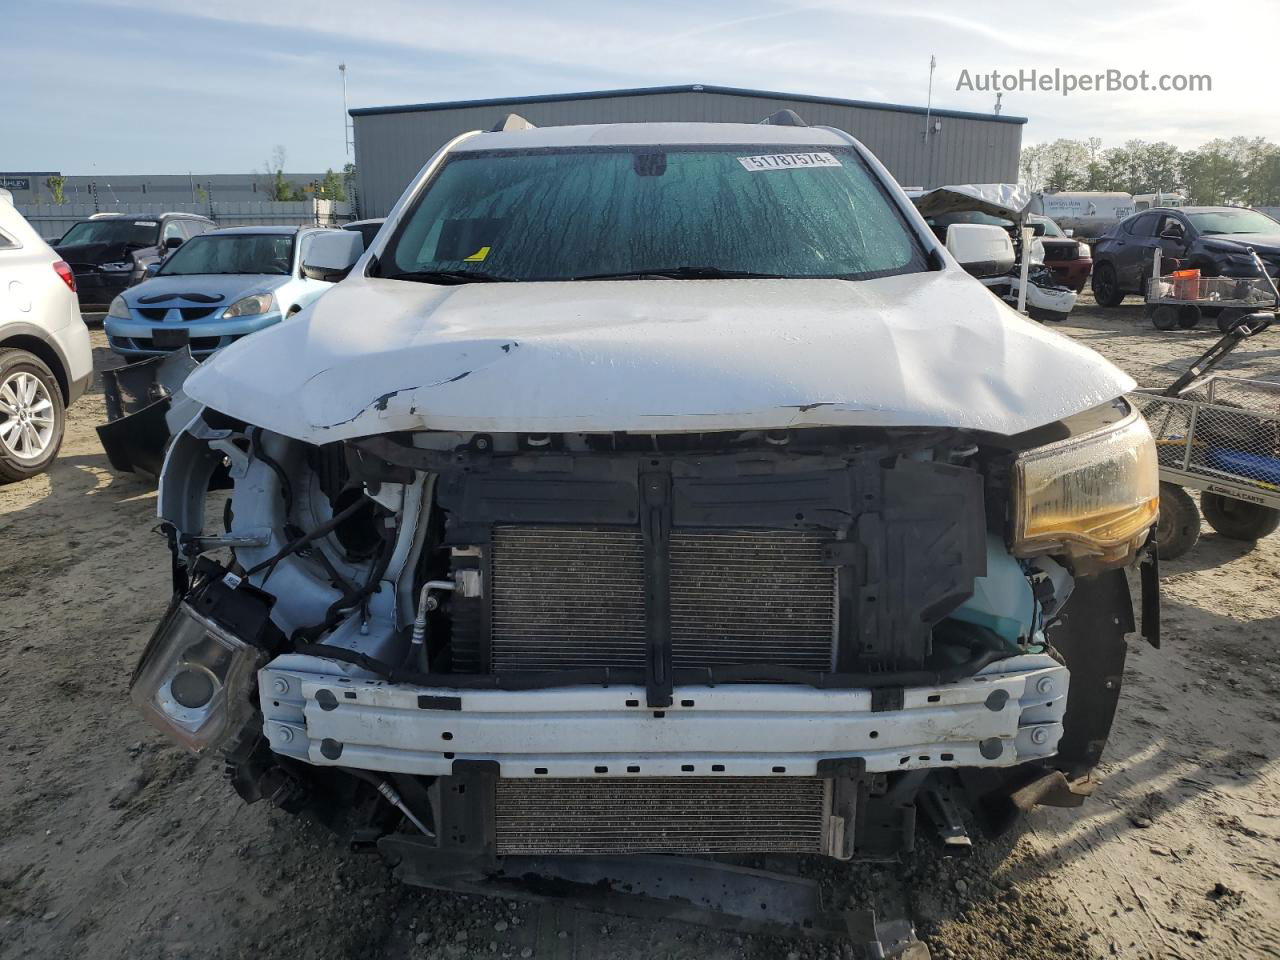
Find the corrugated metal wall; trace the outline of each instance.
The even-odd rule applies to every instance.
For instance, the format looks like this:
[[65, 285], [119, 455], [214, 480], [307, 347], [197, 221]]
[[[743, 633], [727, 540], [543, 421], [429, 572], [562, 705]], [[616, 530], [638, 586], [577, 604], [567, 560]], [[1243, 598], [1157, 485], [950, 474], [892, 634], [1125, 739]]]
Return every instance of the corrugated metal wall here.
[[678, 121], [755, 122], [779, 109], [792, 108], [809, 124], [832, 126], [848, 131], [873, 151], [904, 186], [930, 187], [951, 183], [1008, 182], [1016, 180], [1022, 132], [1021, 123], [936, 115], [942, 129], [924, 142], [925, 117], [918, 113], [780, 98], [722, 94], [708, 91], [649, 94], [355, 115], [354, 123], [360, 216], [370, 217], [386, 215], [412, 177], [440, 146], [461, 132], [489, 128], [509, 112], [517, 112], [538, 126], [619, 122]]

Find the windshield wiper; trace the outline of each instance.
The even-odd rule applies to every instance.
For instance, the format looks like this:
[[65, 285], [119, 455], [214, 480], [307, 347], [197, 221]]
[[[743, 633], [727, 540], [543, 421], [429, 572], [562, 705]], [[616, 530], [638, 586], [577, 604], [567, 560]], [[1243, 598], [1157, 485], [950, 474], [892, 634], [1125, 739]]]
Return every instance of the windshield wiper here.
[[462, 269], [458, 270], [421, 270], [381, 275], [387, 279], [403, 280], [441, 284], [458, 284], [474, 282], [517, 282], [514, 278], [506, 277], [473, 270]]
[[570, 278], [575, 281], [596, 280], [660, 279], [783, 279], [786, 275], [725, 269], [709, 266], [677, 266], [679, 267], [659, 268], [621, 272], [581, 275]]

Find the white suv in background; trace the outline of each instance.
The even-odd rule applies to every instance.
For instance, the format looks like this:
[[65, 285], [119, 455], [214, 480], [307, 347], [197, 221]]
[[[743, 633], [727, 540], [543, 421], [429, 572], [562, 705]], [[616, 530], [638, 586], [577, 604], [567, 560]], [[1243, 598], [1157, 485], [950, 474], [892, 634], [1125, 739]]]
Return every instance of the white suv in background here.
[[92, 356], [88, 332], [80, 313], [72, 271], [14, 208], [9, 192], [0, 190], [0, 483], [22, 480], [44, 471], [57, 455], [64, 433], [66, 408], [84, 393], [92, 377]]

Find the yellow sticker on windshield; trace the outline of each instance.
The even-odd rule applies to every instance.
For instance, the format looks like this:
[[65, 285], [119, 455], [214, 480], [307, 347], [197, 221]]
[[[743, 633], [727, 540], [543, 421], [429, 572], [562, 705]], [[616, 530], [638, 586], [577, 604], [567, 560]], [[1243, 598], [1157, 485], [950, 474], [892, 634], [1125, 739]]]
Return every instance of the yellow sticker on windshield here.
[[480, 262], [486, 259], [491, 249], [491, 246], [483, 246], [474, 253], [464, 258], [462, 262]]

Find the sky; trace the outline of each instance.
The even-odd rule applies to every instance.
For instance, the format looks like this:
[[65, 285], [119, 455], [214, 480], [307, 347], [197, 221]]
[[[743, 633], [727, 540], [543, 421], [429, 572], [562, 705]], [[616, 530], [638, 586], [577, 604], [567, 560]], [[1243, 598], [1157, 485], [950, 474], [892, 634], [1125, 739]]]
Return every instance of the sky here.
[[65, 174], [245, 173], [264, 170], [276, 146], [286, 149], [286, 169], [305, 173], [340, 167], [346, 160], [339, 62], [346, 62], [350, 107], [691, 83], [701, 83], [919, 105], [928, 99], [930, 56], [936, 57], [931, 102], [940, 107], [990, 113], [995, 93], [957, 87], [965, 76], [1026, 70], [1092, 73], [1209, 74], [1209, 92], [1007, 92], [1002, 112], [1028, 118], [1023, 144], [1097, 136], [1106, 148], [1136, 137], [1192, 147], [1216, 137], [1261, 136], [1280, 143], [1274, 67], [1280, 0], [1130, 0], [1124, 3], [1027, 4], [961, 0], [832, 0], [764, 3], [754, 0], [537, 1], [454, 0], [0, 0], [0, 172], [59, 170]]

